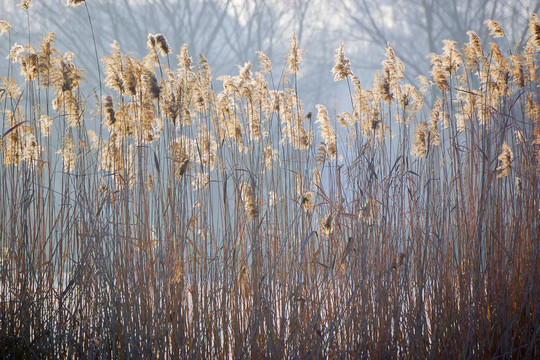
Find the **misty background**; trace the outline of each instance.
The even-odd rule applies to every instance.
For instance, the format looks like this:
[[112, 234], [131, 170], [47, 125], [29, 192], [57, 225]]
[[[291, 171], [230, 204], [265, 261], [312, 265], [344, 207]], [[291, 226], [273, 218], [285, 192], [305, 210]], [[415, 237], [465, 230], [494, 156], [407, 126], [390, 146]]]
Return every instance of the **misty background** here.
[[[500, 22], [508, 37], [502, 40], [510, 51], [526, 33], [529, 14], [540, 10], [539, 0], [331, 0], [183, 0], [88, 0], [80, 6], [68, 7], [65, 0], [49, 0], [33, 1], [28, 12], [17, 6], [19, 0], [0, 0], [0, 18], [9, 22], [12, 27], [11, 32], [0, 37], [0, 74], [18, 76], [17, 66], [9, 73], [9, 60], [5, 58], [14, 43], [22, 44], [30, 42], [36, 47], [47, 31], [55, 32], [55, 47], [63, 52], [72, 51], [76, 57], [75, 63], [86, 71], [87, 82], [81, 87], [84, 96], [90, 96], [98, 86], [98, 71], [89, 20], [93, 23], [98, 58], [108, 55], [112, 41], [118, 40], [123, 52], [142, 58], [147, 52], [146, 44], [148, 34], [162, 33], [166, 36], [174, 54], [178, 54], [183, 43], [188, 44], [190, 54], [196, 62], [200, 53], [206, 57], [216, 79], [220, 75], [238, 73], [237, 67], [250, 60], [258, 70], [257, 50], [263, 51], [272, 61], [274, 77], [277, 86], [288, 50], [292, 33], [296, 32], [301, 48], [306, 49], [298, 82], [298, 90], [306, 111], [312, 111], [315, 104], [324, 103], [331, 113], [334, 107], [346, 108], [349, 103], [347, 85], [333, 83], [331, 69], [340, 39], [344, 41], [346, 55], [350, 58], [353, 71], [361, 80], [364, 87], [371, 88], [373, 75], [383, 59], [387, 42], [391, 43], [397, 55], [405, 63], [407, 80], [414, 83], [419, 74], [429, 75], [428, 53], [441, 51], [443, 39], [457, 40], [459, 49], [468, 40], [466, 31], [475, 30], [486, 44], [491, 40], [483, 20], [490, 19]], [[215, 81], [215, 91], [222, 91], [221, 82]], [[176, 58], [171, 56], [171, 66], [175, 68]]]

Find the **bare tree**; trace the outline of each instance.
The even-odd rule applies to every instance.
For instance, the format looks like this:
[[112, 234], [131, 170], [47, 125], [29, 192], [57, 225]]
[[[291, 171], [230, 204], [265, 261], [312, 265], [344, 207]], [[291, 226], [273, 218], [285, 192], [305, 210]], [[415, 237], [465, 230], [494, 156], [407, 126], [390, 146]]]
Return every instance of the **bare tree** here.
[[[306, 50], [298, 83], [298, 88], [308, 108], [323, 101], [334, 101], [339, 95], [335, 90], [330, 72], [334, 56], [334, 49], [349, 30], [333, 15], [335, 10], [327, 0], [294, 0], [286, 2], [274, 0], [187, 0], [179, 2], [168, 0], [102, 0], [88, 1], [77, 7], [67, 7], [64, 0], [45, 0], [32, 2], [28, 12], [16, 6], [16, 2], [11, 0], [0, 0], [0, 8], [6, 10], [0, 16], [12, 24], [12, 42], [25, 43], [30, 39], [35, 45], [47, 31], [55, 31], [56, 47], [62, 51], [71, 51], [75, 54], [77, 65], [87, 70], [88, 87], [96, 87], [98, 77], [95, 49], [90, 23], [93, 28], [98, 59], [110, 53], [110, 44], [115, 40], [119, 42], [122, 50], [140, 57], [147, 53], [146, 45], [148, 33], [161, 33], [166, 36], [174, 53], [178, 52], [183, 43], [187, 43], [192, 56], [205, 55], [215, 75], [235, 73], [238, 65], [250, 60], [256, 65], [256, 50], [262, 50], [272, 61], [277, 81], [283, 69], [292, 34], [296, 33], [301, 48]], [[8, 42], [0, 38], [0, 51], [5, 54], [9, 53]], [[0, 73], [5, 74], [1, 67], [6, 66], [0, 62]]]
[[[363, 52], [362, 60], [360, 64], [369, 69], [378, 68], [387, 42], [391, 42], [396, 53], [407, 66], [409, 76], [425, 74], [428, 68], [427, 53], [439, 51], [442, 46], [442, 40], [450, 39], [462, 44], [467, 40], [467, 30], [475, 30], [482, 38], [486, 38], [489, 32], [482, 22], [487, 19], [498, 21], [506, 29], [509, 44], [516, 44], [525, 34], [527, 22], [530, 12], [537, 12], [540, 6], [538, 0], [451, 0], [385, 0], [381, 1], [363, 0], [342, 0], [336, 5], [342, 22], [349, 28], [348, 40], [364, 45], [358, 50]], [[365, 61], [365, 53], [374, 54], [369, 61]]]

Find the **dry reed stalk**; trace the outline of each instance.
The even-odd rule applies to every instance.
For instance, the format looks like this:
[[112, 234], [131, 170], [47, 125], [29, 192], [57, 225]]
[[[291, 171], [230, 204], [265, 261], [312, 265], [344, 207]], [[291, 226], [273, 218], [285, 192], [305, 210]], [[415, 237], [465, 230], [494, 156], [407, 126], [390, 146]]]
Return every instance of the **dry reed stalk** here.
[[[0, 206], [0, 358], [78, 358], [82, 357], [189, 358], [269, 357], [388, 358], [539, 357], [536, 331], [540, 317], [538, 275], [539, 193], [539, 124], [537, 17], [532, 15], [529, 24], [529, 39], [523, 49], [510, 55], [493, 42], [488, 53], [472, 31], [462, 55], [453, 41], [445, 41], [441, 54], [430, 54], [432, 83], [425, 76], [422, 88], [405, 82], [405, 68], [390, 45], [372, 89], [362, 88], [340, 43], [332, 71], [336, 80], [351, 79], [351, 110], [339, 112], [335, 119], [353, 135], [346, 139], [350, 149], [336, 156], [343, 137], [323, 104], [317, 106], [321, 142], [318, 157], [313, 142], [311, 115], [305, 115], [296, 85], [302, 54], [294, 34], [287, 60], [286, 84], [294, 82], [295, 88], [270, 88], [271, 65], [266, 55], [258, 53], [262, 72], [254, 72], [250, 62], [239, 68], [239, 75], [221, 77], [223, 91], [215, 93], [210, 67], [203, 56], [196, 65], [183, 45], [176, 70], [161, 64], [157, 53], [168, 57], [171, 51], [163, 34], [149, 36], [149, 55], [141, 60], [122, 53], [118, 43], [112, 44], [111, 55], [104, 57], [105, 85], [116, 93], [102, 97], [103, 129], [99, 133], [89, 125], [95, 121], [77, 87], [84, 73], [74, 65], [74, 55], [54, 50], [52, 32], [45, 36], [40, 46], [14, 45], [8, 58], [22, 69], [20, 81], [2, 77], [1, 109], [5, 123], [0, 145], [4, 163], [0, 175], [0, 198], [11, 206]], [[486, 22], [495, 38], [505, 34], [497, 22]], [[30, 83], [53, 95], [53, 104], [46, 104], [46, 95], [31, 91]], [[423, 114], [424, 98], [432, 94], [436, 101]], [[10, 99], [24, 99], [11, 107]]]

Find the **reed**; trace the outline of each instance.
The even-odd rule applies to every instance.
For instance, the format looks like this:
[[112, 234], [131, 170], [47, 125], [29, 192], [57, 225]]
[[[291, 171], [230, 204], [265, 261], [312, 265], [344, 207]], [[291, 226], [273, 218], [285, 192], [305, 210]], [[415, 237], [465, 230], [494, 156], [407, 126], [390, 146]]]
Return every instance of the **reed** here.
[[[142, 59], [123, 53], [119, 43], [112, 43], [111, 53], [101, 59], [105, 72], [103, 96], [83, 97], [78, 87], [84, 76], [73, 53], [62, 53], [53, 47], [54, 33], [46, 35], [40, 44], [13, 45], [9, 57], [12, 73], [0, 77], [1, 130], [0, 158], [0, 358], [508, 358], [540, 358], [540, 101], [538, 66], [540, 22], [533, 13], [523, 45], [507, 50], [493, 39], [488, 48], [473, 31], [463, 51], [453, 41], [445, 41], [442, 53], [429, 55], [433, 70], [417, 84], [405, 83], [405, 68], [390, 46], [371, 90], [361, 86], [341, 42], [332, 71], [335, 80], [348, 82], [351, 108], [330, 114], [324, 105], [317, 105], [316, 121], [302, 103], [296, 87], [303, 54], [294, 35], [279, 80], [267, 56], [259, 51], [260, 69], [246, 62], [237, 74], [218, 77], [223, 89], [218, 93], [206, 58], [193, 61], [185, 44], [175, 59], [164, 34], [148, 35], [149, 54]], [[486, 21], [494, 38], [506, 36], [498, 23]], [[0, 21], [0, 33], [10, 32], [10, 25]], [[73, 7], [83, 1], [68, 1]]]

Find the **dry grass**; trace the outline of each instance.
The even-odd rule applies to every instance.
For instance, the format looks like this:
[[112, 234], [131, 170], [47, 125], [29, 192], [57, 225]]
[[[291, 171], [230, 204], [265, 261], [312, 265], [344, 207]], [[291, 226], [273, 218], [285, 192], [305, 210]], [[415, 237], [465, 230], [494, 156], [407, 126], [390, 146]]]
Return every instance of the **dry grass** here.
[[[10, 56], [12, 73], [0, 78], [2, 129], [0, 181], [0, 358], [540, 358], [540, 109], [538, 65], [540, 22], [532, 15], [528, 42], [505, 55], [495, 41], [486, 50], [474, 32], [463, 53], [449, 40], [440, 54], [431, 54], [432, 72], [421, 88], [404, 83], [404, 67], [390, 46], [372, 90], [362, 88], [340, 43], [333, 70], [336, 79], [349, 83], [352, 109], [334, 114], [317, 105], [317, 114], [305, 113], [296, 86], [302, 53], [294, 36], [283, 76], [274, 82], [270, 60], [260, 52], [261, 71], [256, 73], [249, 62], [240, 68], [237, 76], [222, 76], [223, 92], [213, 91], [211, 70], [203, 56], [195, 64], [184, 46], [175, 60], [163, 34], [148, 35], [149, 54], [142, 60], [123, 53], [118, 43], [102, 61], [106, 75], [103, 99], [82, 97], [78, 86], [84, 75], [71, 53], [62, 54], [53, 48], [53, 33], [46, 36], [40, 45], [13, 46]], [[496, 38], [505, 34], [496, 22], [487, 22]], [[424, 99], [433, 106], [425, 112]]]

